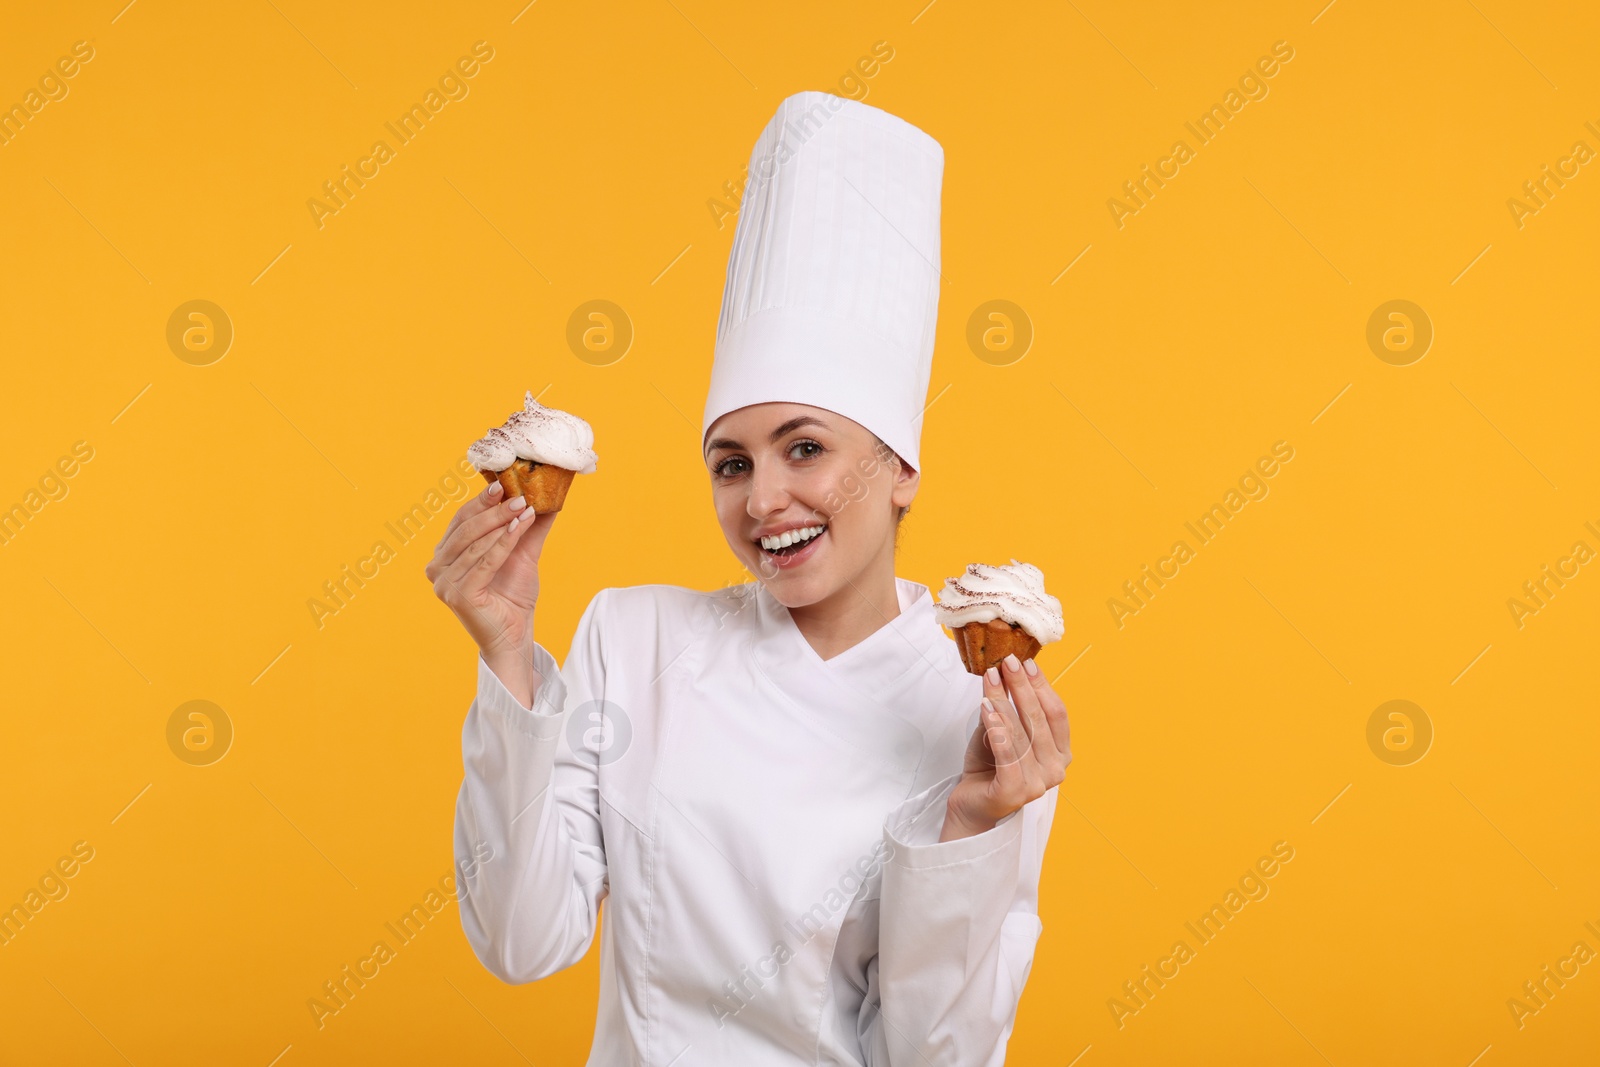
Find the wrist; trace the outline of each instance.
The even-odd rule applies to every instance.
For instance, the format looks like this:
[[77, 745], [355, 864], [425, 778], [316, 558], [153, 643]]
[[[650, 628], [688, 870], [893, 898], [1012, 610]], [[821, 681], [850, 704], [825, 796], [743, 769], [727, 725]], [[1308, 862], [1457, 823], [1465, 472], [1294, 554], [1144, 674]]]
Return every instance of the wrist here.
[[998, 820], [969, 816], [963, 813], [954, 804], [947, 804], [945, 817], [939, 840], [943, 842], [975, 836], [994, 828]]
[[498, 646], [480, 651], [484, 663], [523, 708], [532, 710], [542, 677], [533, 666], [533, 644], [531, 637], [521, 646]]
[[[480, 651], [486, 662], [530, 662], [535, 643], [534, 634], [533, 616], [531, 608], [520, 626], [502, 628], [490, 639], [480, 642]], [[507, 632], [512, 629], [519, 632]]]

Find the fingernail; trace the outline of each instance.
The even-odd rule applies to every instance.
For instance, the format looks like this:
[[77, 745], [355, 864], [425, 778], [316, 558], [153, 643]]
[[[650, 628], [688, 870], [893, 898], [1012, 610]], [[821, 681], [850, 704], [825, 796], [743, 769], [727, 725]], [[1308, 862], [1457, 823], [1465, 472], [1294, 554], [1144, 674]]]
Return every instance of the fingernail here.
[[1003, 661], [1009, 671], [1016, 672], [1020, 670], [1020, 662], [1014, 653], [1008, 653]]
[[1000, 685], [1000, 675], [997, 667], [991, 666], [986, 672], [986, 678], [990, 685]]
[[1037, 676], [1039, 673], [1039, 669], [1034, 659], [1030, 657], [1024, 664], [1024, 668], [1030, 676]]
[[513, 513], [520, 511], [527, 506], [526, 499], [520, 495], [511, 499], [508, 503], [509, 510]]
[[498, 482], [492, 482], [487, 489], [487, 496], [492, 499], [500, 495], [503, 491], [503, 486]]
[[992, 716], [995, 714], [995, 709], [992, 701], [985, 696], [980, 703], [985, 715]]

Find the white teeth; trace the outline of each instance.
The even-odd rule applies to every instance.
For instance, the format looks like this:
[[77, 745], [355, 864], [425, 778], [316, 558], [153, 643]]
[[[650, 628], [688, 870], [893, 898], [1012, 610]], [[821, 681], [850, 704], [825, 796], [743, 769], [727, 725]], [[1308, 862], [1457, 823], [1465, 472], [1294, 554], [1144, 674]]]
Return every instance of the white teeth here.
[[813, 538], [825, 529], [825, 524], [788, 531], [779, 535], [760, 538], [760, 544], [765, 550], [774, 551]]

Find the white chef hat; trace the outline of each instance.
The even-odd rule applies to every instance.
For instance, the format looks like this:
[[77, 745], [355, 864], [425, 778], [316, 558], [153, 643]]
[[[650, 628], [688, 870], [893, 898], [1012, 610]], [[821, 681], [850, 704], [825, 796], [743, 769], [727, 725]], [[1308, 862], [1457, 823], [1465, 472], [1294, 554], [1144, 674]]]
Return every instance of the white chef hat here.
[[741, 407], [764, 402], [802, 403], [843, 414], [877, 435], [912, 468], [920, 470], [919, 446], [934, 345], [940, 276], [940, 204], [944, 150], [928, 133], [878, 108], [819, 91], [804, 91], [784, 99], [756, 142], [728, 265], [701, 441], [718, 418]]

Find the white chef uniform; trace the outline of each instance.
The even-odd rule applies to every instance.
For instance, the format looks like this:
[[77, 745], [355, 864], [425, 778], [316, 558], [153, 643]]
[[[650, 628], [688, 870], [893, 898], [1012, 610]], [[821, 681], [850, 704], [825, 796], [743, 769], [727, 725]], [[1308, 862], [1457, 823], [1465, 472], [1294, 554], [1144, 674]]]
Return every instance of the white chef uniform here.
[[[579, 962], [601, 929], [599, 1008], [589, 1067], [788, 1067], [799, 1064], [868, 1067], [998, 1067], [1040, 934], [1036, 887], [1057, 795], [1054, 788], [980, 835], [939, 843], [946, 803], [977, 721], [981, 688], [935, 620], [927, 587], [896, 578], [900, 615], [830, 660], [818, 657], [785, 608], [758, 581], [709, 593], [665, 585], [602, 589], [583, 612], [564, 666], [536, 645], [532, 664], [541, 678], [532, 710], [520, 706], [480, 658], [477, 695], [463, 726], [464, 781], [458, 797], [454, 840], [463, 928], [479, 960], [505, 982], [530, 982]], [[854, 417], [914, 463], [933, 334], [908, 307], [937, 297], [938, 145], [923, 132], [877, 109], [817, 92], [786, 99], [758, 142], [730, 268], [706, 425], [733, 407], [775, 399], [813, 404]], [[788, 331], [766, 331], [734, 353], [741, 325], [775, 311], [793, 325], [818, 324], [856, 360], [888, 360], [904, 380], [889, 397], [858, 397], [822, 377], [791, 375], [761, 399], [763, 375], [742, 373], [785, 348]], [[868, 209], [909, 240], [868, 273], [900, 280], [873, 299], [823, 285], [802, 266], [849, 272], [835, 256], [863, 255]], [[826, 120], [765, 174], [756, 166], [798, 115], [824, 106]], [[852, 316], [881, 315], [910, 343], [852, 347]], [[853, 231], [821, 253], [793, 236], [827, 224]], [[872, 205], [892, 185], [902, 195]], [[933, 239], [927, 242], [930, 176]]]

